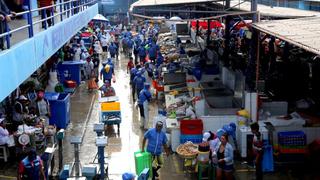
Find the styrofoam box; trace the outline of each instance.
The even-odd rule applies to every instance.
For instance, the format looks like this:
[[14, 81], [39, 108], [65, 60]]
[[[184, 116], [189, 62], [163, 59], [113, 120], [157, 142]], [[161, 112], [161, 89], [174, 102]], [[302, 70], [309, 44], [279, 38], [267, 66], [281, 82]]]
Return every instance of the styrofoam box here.
[[232, 122], [236, 124], [237, 124], [237, 116], [235, 115], [225, 115], [221, 116], [201, 116], [200, 118], [203, 122], [204, 129], [204, 133], [206, 131], [210, 131], [215, 132], [219, 129], [223, 127], [223, 125], [230, 124]]

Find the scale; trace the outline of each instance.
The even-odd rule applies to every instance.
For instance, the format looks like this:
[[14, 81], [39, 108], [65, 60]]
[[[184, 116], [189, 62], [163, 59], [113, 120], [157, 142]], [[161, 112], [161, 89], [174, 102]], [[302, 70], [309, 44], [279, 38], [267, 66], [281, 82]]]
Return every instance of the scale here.
[[72, 171], [74, 167], [75, 169], [75, 173], [76, 177], [79, 177], [80, 173], [80, 169], [81, 163], [80, 165], [80, 160], [79, 156], [80, 152], [79, 148], [82, 142], [82, 138], [77, 136], [72, 136], [70, 140], [70, 143], [74, 145], [74, 154], [75, 158], [73, 164], [72, 162], [72, 167], [71, 169]]
[[105, 127], [104, 123], [98, 123], [93, 125], [95, 126], [93, 128], [95, 132], [96, 132], [98, 137], [102, 136], [104, 131], [104, 125]]
[[107, 144], [107, 137], [105, 136], [100, 136], [96, 138], [96, 145], [98, 148], [98, 154], [97, 152], [98, 158], [98, 162], [100, 166], [100, 174], [99, 178], [100, 180], [104, 180], [105, 178], [106, 175], [107, 179], [109, 179], [108, 174], [108, 165], [105, 170], [104, 164], [105, 166], [105, 162], [104, 149]]

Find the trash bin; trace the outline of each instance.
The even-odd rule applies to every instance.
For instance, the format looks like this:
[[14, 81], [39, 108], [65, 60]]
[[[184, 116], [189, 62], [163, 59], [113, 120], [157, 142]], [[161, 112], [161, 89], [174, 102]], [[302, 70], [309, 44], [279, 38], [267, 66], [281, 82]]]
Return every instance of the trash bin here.
[[70, 95], [67, 93], [61, 93], [56, 100], [49, 100], [51, 112], [51, 116], [49, 120], [49, 124], [52, 125], [56, 125], [59, 129], [61, 128], [66, 129], [66, 128], [70, 121]]
[[81, 66], [86, 63], [83, 61], [65, 61], [61, 63], [59, 63], [57, 68], [59, 73], [59, 79], [61, 83], [63, 83], [67, 80], [72, 80], [76, 81], [76, 82], [78, 86], [81, 82]]

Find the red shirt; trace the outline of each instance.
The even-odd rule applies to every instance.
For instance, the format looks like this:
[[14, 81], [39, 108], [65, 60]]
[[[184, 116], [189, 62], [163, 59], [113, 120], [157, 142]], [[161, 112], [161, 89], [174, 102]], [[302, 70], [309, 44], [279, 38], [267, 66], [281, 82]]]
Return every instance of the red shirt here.
[[41, 7], [51, 6], [52, 4], [52, 0], [38, 0], [40, 8]]
[[134, 66], [133, 62], [131, 61], [129, 61], [127, 65], [127, 70], [130, 71]]

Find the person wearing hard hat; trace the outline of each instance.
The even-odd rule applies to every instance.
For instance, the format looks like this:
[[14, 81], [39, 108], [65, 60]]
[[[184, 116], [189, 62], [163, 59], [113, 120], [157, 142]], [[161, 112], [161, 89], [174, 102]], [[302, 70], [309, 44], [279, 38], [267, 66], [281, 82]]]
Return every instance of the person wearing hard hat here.
[[112, 77], [114, 74], [114, 68], [110, 58], [106, 61], [108, 62], [103, 62], [102, 64], [103, 66], [101, 70], [100, 71], [100, 79], [103, 80], [104, 83], [107, 79], [110, 83], [112, 78]]
[[132, 173], [129, 173], [127, 172], [122, 175], [122, 180], [134, 180], [136, 176]]

